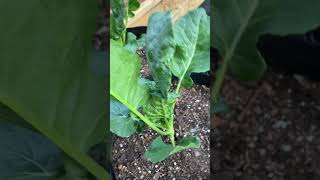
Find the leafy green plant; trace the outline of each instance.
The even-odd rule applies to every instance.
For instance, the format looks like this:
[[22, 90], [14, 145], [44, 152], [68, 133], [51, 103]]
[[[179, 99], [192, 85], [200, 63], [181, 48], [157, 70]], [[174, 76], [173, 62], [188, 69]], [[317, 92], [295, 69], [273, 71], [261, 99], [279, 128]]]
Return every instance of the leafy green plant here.
[[312, 0], [307, 3], [301, 0], [271, 0], [267, 1], [261, 0], [214, 0], [211, 5], [213, 13], [212, 32], [211, 40], [212, 46], [218, 49], [222, 59], [222, 61], [216, 74], [211, 93], [213, 104], [220, 104], [219, 96], [225, 75], [228, 70], [239, 79], [244, 80], [257, 80], [261, 78], [266, 69], [266, 64], [256, 46], [259, 36], [264, 34], [283, 35], [303, 33], [317, 27], [319, 24], [320, 12], [317, 7], [320, 7], [320, 1], [316, 0]]
[[[197, 9], [190, 12], [179, 20], [173, 25], [171, 12], [158, 12], [153, 14], [149, 19], [147, 31], [145, 38], [146, 53], [148, 62], [154, 81], [147, 80], [140, 77], [141, 61], [138, 55], [126, 49], [119, 43], [113, 40], [110, 41], [110, 66], [110, 93], [111, 97], [110, 128], [112, 132], [122, 137], [128, 137], [136, 132], [139, 121], [142, 121], [159, 134], [163, 136], [169, 136], [171, 141], [171, 145], [162, 142], [161, 137], [156, 138], [148, 150], [145, 154], [145, 158], [153, 162], [159, 162], [171, 155], [187, 148], [197, 148], [201, 145], [198, 137], [187, 137], [176, 144], [174, 133], [174, 109], [181, 87], [190, 87], [194, 84], [190, 76], [191, 72], [207, 72], [210, 68], [210, 18], [203, 9]], [[172, 79], [173, 75], [179, 78], [176, 87], [172, 83]]]
[[113, 40], [117, 41], [123, 45], [127, 44], [126, 43], [127, 29], [127, 23], [129, 18], [134, 16], [134, 11], [136, 11], [140, 6], [140, 4], [138, 0], [111, 0], [111, 6], [110, 27], [110, 36]]
[[[96, 21], [98, 13], [98, 1], [73, 0], [57, 1], [41, 1], [33, 0], [16, 3], [9, 0], [0, 1], [0, 10], [1, 14], [0, 23], [1, 28], [0, 33], [0, 102], [11, 109], [21, 117], [22, 124], [32, 125], [32, 129], [42, 134], [54, 143], [63, 153], [62, 161], [65, 173], [53, 178], [63, 180], [90, 179], [94, 176], [100, 180], [104, 180], [109, 178], [107, 171], [96, 163], [88, 154], [90, 147], [104, 140], [107, 128], [104, 86], [106, 75], [105, 70], [99, 71], [93, 70], [95, 65], [90, 54], [92, 36], [96, 29]], [[13, 157], [12, 161], [0, 162], [2, 168], [5, 163], [17, 163]], [[94, 56], [104, 63], [104, 56]], [[22, 166], [15, 172], [20, 173], [24, 171]], [[14, 118], [0, 121], [15, 122]], [[0, 172], [0, 176], [5, 172]], [[103, 68], [107, 66], [98, 66]], [[20, 179], [29, 179], [25, 177]]]
[[[47, 139], [39, 134], [28, 129], [19, 127], [14, 125], [5, 123], [1, 123], [0, 128], [0, 161], [8, 163], [0, 163], [0, 169], [1, 173], [0, 177], [7, 180], [12, 179], [37, 180], [47, 179], [48, 180], [53, 180], [57, 177], [62, 173], [63, 162], [60, 150], [52, 143]], [[19, 163], [12, 163], [17, 162]]]

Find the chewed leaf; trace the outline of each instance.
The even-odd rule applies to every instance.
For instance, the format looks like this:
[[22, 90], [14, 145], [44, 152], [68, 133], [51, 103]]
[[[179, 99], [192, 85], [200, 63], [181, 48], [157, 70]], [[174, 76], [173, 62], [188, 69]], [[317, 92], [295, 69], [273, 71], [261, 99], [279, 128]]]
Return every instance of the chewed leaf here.
[[173, 145], [165, 144], [162, 140], [160, 136], [154, 140], [150, 146], [150, 147], [147, 152], [145, 152], [144, 156], [145, 158], [153, 163], [156, 163], [161, 161], [165, 159], [171, 155], [186, 149], [193, 148], [199, 148], [200, 146], [200, 140], [198, 137], [192, 136], [183, 139], [174, 147]]
[[134, 133], [136, 132], [138, 125], [138, 121], [134, 118], [132, 118], [130, 114], [130, 110], [125, 106], [118, 101], [113, 98], [111, 98], [110, 103], [110, 131], [121, 137], [128, 137]]

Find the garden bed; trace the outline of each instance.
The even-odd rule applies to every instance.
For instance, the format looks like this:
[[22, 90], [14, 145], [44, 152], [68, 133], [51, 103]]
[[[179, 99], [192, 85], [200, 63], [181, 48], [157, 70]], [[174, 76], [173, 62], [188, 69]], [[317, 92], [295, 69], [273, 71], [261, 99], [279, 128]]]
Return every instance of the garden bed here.
[[234, 180], [262, 180], [266, 179], [279, 180], [315, 180], [320, 178], [320, 161], [319, 157], [320, 145], [320, 83], [307, 80], [302, 76], [296, 75], [284, 75], [270, 70], [266, 75], [264, 79], [257, 83], [244, 83], [231, 78], [226, 79], [223, 95], [226, 99], [226, 103], [230, 106], [230, 111], [222, 115], [218, 115], [211, 117], [212, 124], [214, 129], [211, 135], [212, 162], [211, 171], [213, 174], [213, 179]]
[[[209, 109], [209, 89], [205, 86], [196, 84], [190, 89], [182, 89], [181, 96], [177, 102], [177, 106], [175, 110], [175, 121], [176, 137], [179, 141], [183, 136], [198, 135], [201, 140], [201, 146], [199, 149], [183, 151], [171, 156], [167, 159], [159, 163], [153, 164], [142, 157], [144, 153], [157, 135], [147, 127], [142, 133], [137, 133], [129, 138], [114, 137], [113, 142], [112, 158], [113, 166], [117, 179], [201, 179], [209, 179], [210, 169], [210, 157], [209, 136], [210, 132]], [[149, 77], [149, 73], [147, 65], [144, 58], [141, 74], [145, 77]], [[141, 53], [143, 58], [145, 53]]]

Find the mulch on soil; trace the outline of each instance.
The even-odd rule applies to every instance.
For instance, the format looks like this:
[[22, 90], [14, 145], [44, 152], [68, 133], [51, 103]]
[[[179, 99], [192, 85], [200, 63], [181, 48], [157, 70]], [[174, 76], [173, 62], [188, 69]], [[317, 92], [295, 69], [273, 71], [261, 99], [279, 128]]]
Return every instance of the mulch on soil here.
[[264, 79], [257, 83], [244, 83], [231, 78], [227, 78], [224, 89], [223, 94], [230, 108], [229, 112], [211, 117], [211, 121], [213, 126], [213, 131], [211, 135], [211, 144], [212, 154], [211, 171], [213, 174], [213, 179], [226, 180], [314, 180], [320, 179], [320, 155], [319, 157], [320, 146], [320, 82], [312, 82], [299, 75], [284, 75], [270, 71], [266, 75]]

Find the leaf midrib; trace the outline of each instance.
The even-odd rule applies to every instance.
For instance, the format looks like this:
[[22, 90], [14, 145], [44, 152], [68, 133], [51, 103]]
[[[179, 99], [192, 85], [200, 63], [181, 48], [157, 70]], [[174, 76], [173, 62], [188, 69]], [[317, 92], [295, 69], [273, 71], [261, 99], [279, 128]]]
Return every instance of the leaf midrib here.
[[186, 67], [187, 67], [183, 73], [177, 87], [176, 92], [177, 93], [178, 93], [182, 82], [183, 81], [187, 71], [188, 71], [191, 64], [192, 60], [194, 56], [197, 45], [198, 40], [199, 36], [200, 25], [202, 17], [201, 17], [199, 21], [199, 23], [197, 27], [197, 33], [198, 31], [195, 41], [196, 42], [193, 47], [192, 54], [190, 57]]
[[158, 133], [163, 135], [167, 135], [169, 133], [164, 132], [154, 125], [154, 123], [152, 122], [147, 118], [143, 115], [134, 107], [128, 102], [116, 93], [111, 89], [110, 90], [110, 95], [114, 97], [117, 100], [124, 105], [133, 113], [137, 116], [148, 125], [153, 129], [158, 132]]
[[[246, 16], [242, 19], [242, 17], [241, 20], [242, 20], [241, 25], [238, 32], [234, 38], [234, 39], [231, 44], [230, 48], [229, 48], [225, 51], [226, 53], [226, 55], [224, 59], [225, 63], [228, 64], [229, 60], [233, 57], [235, 50], [239, 43], [243, 34], [248, 26], [251, 19], [254, 13], [258, 6], [259, 5], [258, 0], [254, 0], [252, 4], [254, 5], [249, 9], [249, 11]], [[240, 6], [237, 4], [236, 2], [236, 6]]]

